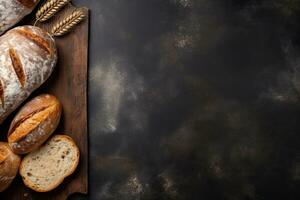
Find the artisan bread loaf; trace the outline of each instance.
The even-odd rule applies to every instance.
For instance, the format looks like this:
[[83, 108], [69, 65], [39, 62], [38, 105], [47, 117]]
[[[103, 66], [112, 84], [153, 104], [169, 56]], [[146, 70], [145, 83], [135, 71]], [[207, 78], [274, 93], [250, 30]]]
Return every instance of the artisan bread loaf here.
[[78, 165], [80, 155], [79, 150], [74, 141], [69, 137], [65, 135], [56, 135], [49, 140], [45, 145], [25, 156], [21, 163], [20, 168], [20, 175], [22, 176], [24, 184], [28, 187], [38, 192], [47, 192], [54, 189], [63, 182], [64, 178], [70, 175], [74, 172]]
[[0, 38], [0, 123], [13, 111], [36, 89], [49, 77], [53, 70], [57, 60], [57, 53], [54, 39], [49, 34], [38, 27], [28, 26], [23, 26], [12, 29], [2, 36]]
[[40, 0], [0, 0], [0, 35], [5, 31], [14, 25], [22, 19], [23, 17], [32, 12], [32, 11], [39, 1]]
[[10, 126], [8, 133], [8, 141], [11, 148], [14, 153], [19, 154], [25, 154], [30, 152], [36, 149], [46, 141], [54, 131], [57, 127], [59, 123], [62, 109], [61, 105], [57, 98], [51, 95], [47, 94], [43, 94], [34, 98], [23, 106], [17, 114], [13, 120]]
[[18, 171], [20, 163], [21, 160], [19, 156], [14, 154], [10, 149], [8, 144], [3, 142], [0, 142], [0, 192], [4, 191], [11, 183], [15, 177]]

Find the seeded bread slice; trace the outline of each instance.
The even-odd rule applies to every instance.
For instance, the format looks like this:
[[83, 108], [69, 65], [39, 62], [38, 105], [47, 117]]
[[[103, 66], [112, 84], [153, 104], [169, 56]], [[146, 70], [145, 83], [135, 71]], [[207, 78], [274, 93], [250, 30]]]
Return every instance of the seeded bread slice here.
[[28, 187], [38, 192], [47, 192], [54, 189], [62, 183], [65, 178], [73, 173], [78, 165], [80, 154], [79, 150], [74, 141], [69, 136], [63, 135], [57, 135], [52, 137], [48, 142], [37, 150], [32, 152], [23, 158], [20, 167], [20, 175], [22, 176], [24, 184]]

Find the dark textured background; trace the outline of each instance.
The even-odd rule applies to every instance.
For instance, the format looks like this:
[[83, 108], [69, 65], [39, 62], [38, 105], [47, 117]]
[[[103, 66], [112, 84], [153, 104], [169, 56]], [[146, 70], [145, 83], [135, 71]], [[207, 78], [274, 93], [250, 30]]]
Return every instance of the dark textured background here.
[[111, 200], [195, 200], [201, 199], [208, 200], [216, 199], [233, 200], [285, 200], [300, 199], [300, 20], [300, 0], [87, 0], [73, 0], [79, 5], [85, 5], [91, 9], [89, 92], [90, 173], [90, 191], [88, 197], [74, 195], [72, 199]]

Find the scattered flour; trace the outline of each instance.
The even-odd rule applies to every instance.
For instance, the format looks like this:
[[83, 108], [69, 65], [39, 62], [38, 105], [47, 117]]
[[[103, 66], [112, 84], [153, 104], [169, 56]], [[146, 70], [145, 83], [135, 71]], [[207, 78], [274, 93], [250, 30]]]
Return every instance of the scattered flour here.
[[95, 102], [95, 108], [97, 108], [97, 114], [93, 120], [97, 130], [101, 130], [105, 133], [111, 133], [115, 132], [120, 124], [120, 120], [122, 116], [125, 117], [128, 122], [127, 126], [133, 130], [140, 129], [144, 127], [145, 118], [143, 113], [140, 108], [139, 104], [141, 103], [139, 97], [144, 90], [143, 79], [136, 72], [132, 66], [119, 57], [113, 57], [98, 63], [98, 65], [92, 69], [91, 74], [92, 89], [96, 92], [99, 102]]
[[143, 193], [143, 186], [139, 179], [136, 175], [133, 175], [133, 176], [129, 178], [126, 184], [122, 189], [125, 190], [122, 192], [129, 193], [132, 195], [138, 195], [142, 193]]
[[124, 85], [125, 78], [126, 74], [124, 74], [120, 71], [120, 67], [117, 59], [113, 59], [106, 63], [101, 63], [92, 69], [91, 77], [92, 75], [92, 82], [99, 88], [99, 92], [102, 100], [101, 109], [100, 113], [101, 117], [100, 121], [96, 120], [101, 124], [103, 131], [108, 132], [113, 132], [116, 130], [118, 123], [118, 117], [120, 106], [121, 101], [125, 90]]
[[174, 2], [184, 7], [188, 7], [192, 6], [192, 0], [171, 0]]

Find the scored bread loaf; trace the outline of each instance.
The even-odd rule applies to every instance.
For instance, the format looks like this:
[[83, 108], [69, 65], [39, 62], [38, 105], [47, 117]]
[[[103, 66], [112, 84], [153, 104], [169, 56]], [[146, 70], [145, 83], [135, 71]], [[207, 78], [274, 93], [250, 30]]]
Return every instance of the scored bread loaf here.
[[38, 4], [39, 0], [0, 0], [0, 35], [5, 31], [14, 25], [27, 15], [32, 12], [36, 5]]
[[8, 133], [8, 142], [13, 152], [17, 154], [25, 154], [30, 152], [36, 149], [46, 141], [55, 130], [59, 124], [62, 108], [60, 103], [57, 98], [51, 95], [47, 94], [37, 96], [23, 106], [14, 118], [10, 126]]
[[0, 37], [0, 123], [13, 111], [36, 89], [47, 80], [53, 70], [57, 60], [57, 53], [54, 39], [45, 31], [37, 27], [29, 26], [20, 26], [9, 31]]
[[80, 154], [79, 150], [74, 141], [69, 136], [63, 135], [56, 135], [50, 139], [42, 146], [38, 149], [25, 156], [21, 163], [19, 172], [23, 179], [24, 184], [28, 187], [35, 191], [40, 192], [47, 192], [54, 189], [62, 183], [65, 178], [73, 173], [77, 167], [79, 162]]
[[19, 156], [14, 154], [10, 149], [8, 144], [3, 142], [0, 142], [0, 192], [4, 191], [7, 187], [8, 188], [11, 183], [15, 177], [18, 171], [20, 163], [21, 160]]

